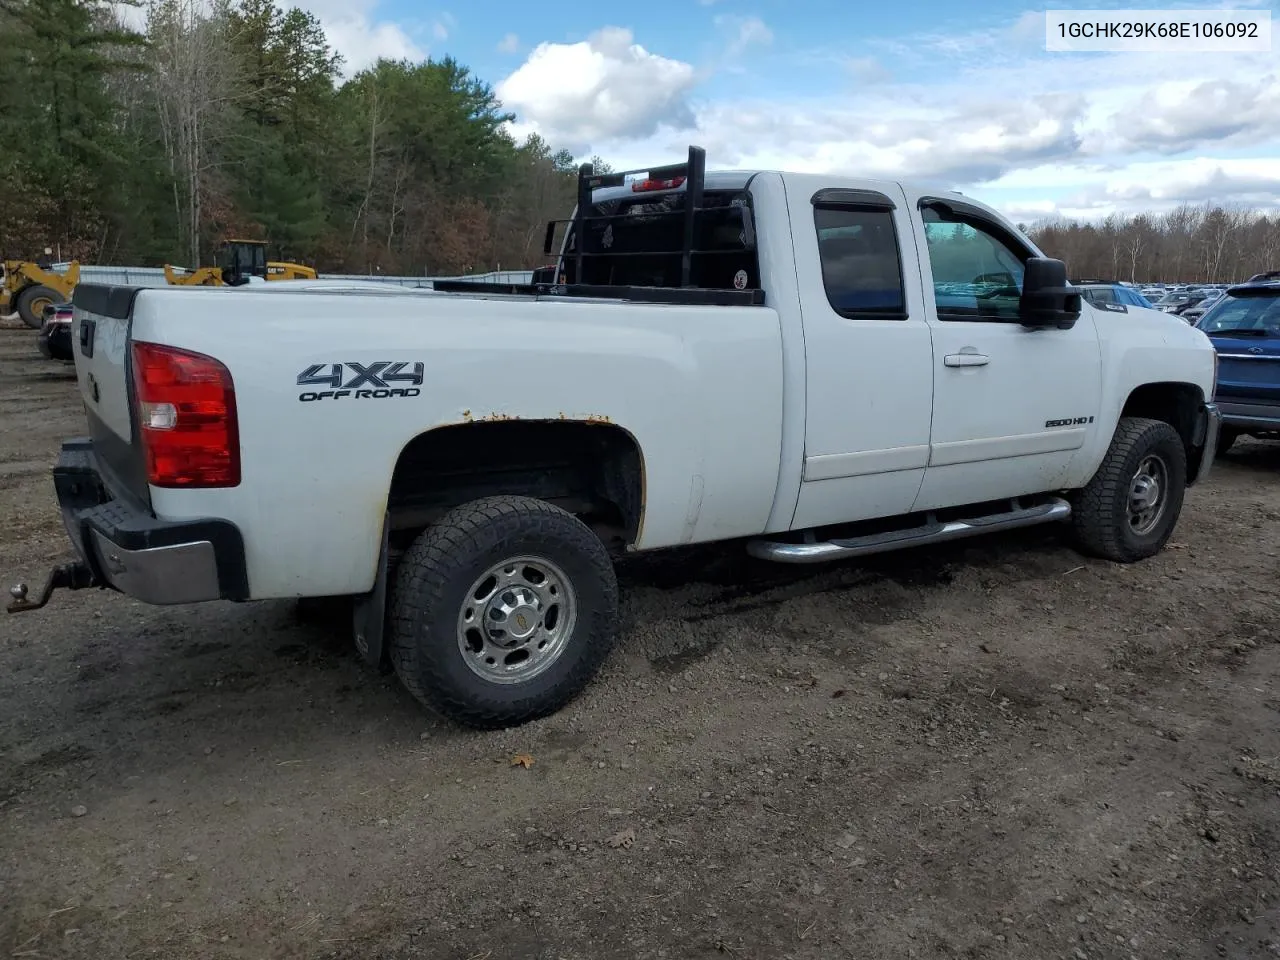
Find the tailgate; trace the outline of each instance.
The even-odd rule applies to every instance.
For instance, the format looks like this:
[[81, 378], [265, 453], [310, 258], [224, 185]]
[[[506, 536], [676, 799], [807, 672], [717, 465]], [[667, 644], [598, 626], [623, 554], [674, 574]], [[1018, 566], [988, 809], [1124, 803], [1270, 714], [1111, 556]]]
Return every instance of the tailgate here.
[[84, 404], [96, 463], [103, 481], [114, 496], [131, 500], [149, 508], [150, 499], [144, 457], [135, 424], [129, 343], [133, 305], [140, 288], [80, 283], [72, 294], [74, 311], [71, 340], [79, 388]]

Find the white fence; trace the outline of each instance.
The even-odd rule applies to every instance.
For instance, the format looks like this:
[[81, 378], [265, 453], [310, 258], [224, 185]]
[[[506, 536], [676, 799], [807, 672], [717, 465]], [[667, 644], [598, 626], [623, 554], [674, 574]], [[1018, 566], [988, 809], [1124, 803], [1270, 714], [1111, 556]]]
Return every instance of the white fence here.
[[[325, 280], [379, 282], [406, 287], [431, 289], [435, 280], [465, 280], [502, 283], [532, 283], [532, 271], [493, 271], [488, 273], [451, 277], [422, 277], [367, 275], [354, 275], [321, 273], [318, 278]], [[80, 269], [80, 282], [149, 287], [161, 287], [166, 285], [163, 268], [82, 265]], [[54, 268], [61, 272], [67, 265], [59, 264]]]

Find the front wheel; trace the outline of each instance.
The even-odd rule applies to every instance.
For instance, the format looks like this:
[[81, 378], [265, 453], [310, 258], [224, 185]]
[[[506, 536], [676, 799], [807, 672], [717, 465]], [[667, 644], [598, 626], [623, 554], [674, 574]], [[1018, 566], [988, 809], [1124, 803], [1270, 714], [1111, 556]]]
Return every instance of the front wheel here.
[[1105, 458], [1088, 485], [1076, 494], [1072, 519], [1075, 537], [1082, 552], [1108, 560], [1127, 563], [1151, 557], [1165, 546], [1178, 520], [1186, 486], [1186, 453], [1180, 436], [1170, 424], [1155, 419], [1127, 417], [1120, 420]]
[[43, 324], [43, 314], [46, 306], [65, 302], [65, 298], [57, 291], [45, 285], [33, 285], [24, 288], [15, 299], [16, 312], [25, 324], [34, 329], [40, 329]]
[[400, 561], [393, 588], [390, 650], [392, 663], [403, 684], [419, 701], [458, 722], [477, 728], [509, 727], [555, 712], [575, 697], [596, 674], [615, 643], [618, 630], [618, 588], [612, 561], [599, 537], [572, 514], [543, 501], [518, 495], [483, 498], [455, 508], [421, 534]]

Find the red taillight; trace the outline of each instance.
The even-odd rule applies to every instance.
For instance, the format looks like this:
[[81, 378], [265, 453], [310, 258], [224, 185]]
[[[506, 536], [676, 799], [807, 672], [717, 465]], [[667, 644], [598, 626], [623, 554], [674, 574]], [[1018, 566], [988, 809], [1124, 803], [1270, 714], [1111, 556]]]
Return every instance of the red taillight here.
[[238, 428], [233, 381], [227, 368], [218, 361], [205, 355], [151, 343], [135, 342], [132, 346], [133, 374], [140, 432], [146, 458], [148, 480], [153, 486], [191, 488], [236, 487], [241, 479]]
[[686, 177], [681, 176], [669, 179], [648, 179], [641, 181], [632, 181], [632, 192], [643, 192], [676, 189], [685, 183]]

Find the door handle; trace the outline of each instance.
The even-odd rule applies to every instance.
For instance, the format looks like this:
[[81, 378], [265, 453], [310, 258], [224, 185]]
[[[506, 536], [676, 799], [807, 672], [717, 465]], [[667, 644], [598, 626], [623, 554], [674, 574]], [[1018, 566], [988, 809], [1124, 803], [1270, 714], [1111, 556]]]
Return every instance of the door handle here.
[[982, 366], [988, 364], [990, 358], [986, 355], [974, 353], [963, 352], [958, 354], [944, 355], [944, 364], [949, 367]]

